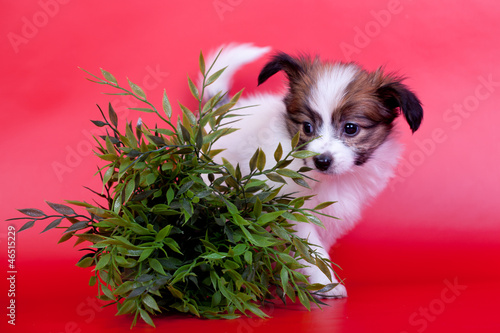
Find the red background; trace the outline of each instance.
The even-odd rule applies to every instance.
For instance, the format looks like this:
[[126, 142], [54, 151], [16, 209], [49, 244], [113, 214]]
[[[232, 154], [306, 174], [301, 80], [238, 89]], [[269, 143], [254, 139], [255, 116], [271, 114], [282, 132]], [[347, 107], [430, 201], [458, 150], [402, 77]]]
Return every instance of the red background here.
[[[227, 332], [276, 331], [288, 329], [349, 332], [499, 332], [498, 299], [500, 295], [500, 219], [499, 202], [500, 120], [500, 47], [500, 5], [491, 1], [416, 1], [406, 0], [350, 1], [251, 1], [247, 0], [173, 1], [89, 1], [51, 0], [13, 2], [3, 0], [0, 50], [2, 54], [0, 92], [2, 99], [0, 142], [1, 220], [19, 216], [15, 209], [33, 207], [49, 210], [43, 201], [62, 202], [67, 199], [91, 200], [92, 196], [83, 186], [99, 189], [99, 180], [93, 176], [98, 161], [90, 152], [92, 125], [88, 119], [100, 119], [96, 103], [105, 107], [110, 100], [122, 117], [135, 122], [139, 114], [126, 110], [128, 99], [102, 95], [103, 87], [88, 82], [79, 67], [97, 74], [101, 66], [123, 82], [128, 78], [144, 88], [150, 100], [159, 105], [164, 88], [173, 102], [180, 101], [192, 107], [186, 76], [197, 77], [197, 55], [229, 42], [249, 42], [293, 53], [303, 51], [334, 60], [355, 61], [372, 70], [383, 65], [408, 77], [407, 83], [423, 101], [425, 118], [421, 129], [412, 136], [404, 125], [402, 138], [406, 148], [397, 176], [386, 191], [365, 211], [361, 223], [333, 248], [333, 260], [341, 266], [350, 297], [345, 300], [329, 301], [324, 311], [278, 306], [268, 311], [275, 317], [270, 320], [203, 321], [181, 317], [158, 319], [157, 326], [166, 329], [199, 329]], [[56, 245], [60, 235], [56, 230], [39, 236], [44, 226], [38, 225], [17, 235], [16, 327], [6, 326], [7, 285], [4, 278], [1, 293], [1, 325], [13, 331], [66, 332], [122, 331], [130, 326], [129, 318], [114, 318], [114, 309], [93, 308], [89, 303], [96, 291], [86, 285], [90, 272], [73, 266], [80, 255], [70, 244]], [[247, 92], [275, 89], [281, 80], [275, 79], [256, 89], [256, 77], [263, 60], [247, 67], [237, 75], [236, 88], [245, 87]], [[0, 226], [2, 276], [7, 274], [7, 225]], [[463, 286], [452, 301], [444, 297], [450, 281]], [[427, 309], [431, 313], [426, 317], [420, 312]], [[149, 330], [140, 324], [138, 331]]]

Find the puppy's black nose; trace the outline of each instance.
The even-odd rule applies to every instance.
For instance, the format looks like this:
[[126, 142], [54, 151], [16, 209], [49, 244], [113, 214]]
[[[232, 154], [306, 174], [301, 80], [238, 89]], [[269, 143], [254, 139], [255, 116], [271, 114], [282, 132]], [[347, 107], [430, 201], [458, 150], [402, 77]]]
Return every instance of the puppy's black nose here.
[[321, 171], [326, 171], [331, 166], [333, 159], [333, 157], [329, 154], [320, 154], [322, 155], [318, 155], [313, 158], [316, 168]]

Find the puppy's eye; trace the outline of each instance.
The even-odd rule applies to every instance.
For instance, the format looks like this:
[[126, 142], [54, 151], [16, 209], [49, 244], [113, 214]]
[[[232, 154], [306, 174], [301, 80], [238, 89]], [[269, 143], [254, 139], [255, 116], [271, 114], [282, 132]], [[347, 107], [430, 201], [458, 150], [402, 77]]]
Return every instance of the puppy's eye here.
[[304, 122], [303, 125], [303, 130], [306, 135], [312, 135], [314, 132], [314, 128], [312, 124], [308, 122]]
[[345, 134], [349, 136], [353, 136], [357, 134], [359, 131], [359, 127], [357, 124], [351, 123], [346, 123], [344, 129]]

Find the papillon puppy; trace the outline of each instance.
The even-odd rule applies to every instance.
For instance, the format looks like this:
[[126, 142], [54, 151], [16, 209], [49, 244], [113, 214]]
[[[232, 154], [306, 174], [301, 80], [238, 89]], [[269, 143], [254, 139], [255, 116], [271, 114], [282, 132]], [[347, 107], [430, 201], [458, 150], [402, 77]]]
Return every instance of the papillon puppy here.
[[[298, 185], [291, 181], [283, 188], [282, 193], [294, 193], [298, 196], [314, 195], [304, 206], [312, 208], [325, 201], [337, 201], [321, 212], [339, 218], [333, 219], [320, 216], [326, 230], [311, 223], [297, 223], [295, 227], [297, 235], [308, 240], [322, 257], [330, 259], [329, 248], [351, 229], [360, 218], [362, 208], [384, 189], [393, 174], [402, 150], [395, 134], [394, 121], [401, 113], [414, 133], [419, 127], [424, 116], [421, 103], [415, 94], [404, 85], [400, 77], [385, 73], [380, 69], [370, 73], [353, 63], [331, 62], [305, 56], [293, 56], [280, 52], [271, 56], [258, 75], [258, 85], [262, 85], [276, 73], [283, 72], [286, 79], [286, 90], [281, 94], [258, 94], [240, 99], [236, 107], [253, 106], [238, 112], [243, 114], [236, 123], [229, 125], [240, 129], [216, 142], [214, 148], [226, 148], [217, 158], [224, 157], [234, 165], [239, 164], [243, 174], [249, 173], [249, 160], [259, 146], [268, 155], [266, 169], [274, 166], [273, 154], [280, 142], [286, 155], [291, 149], [291, 139], [300, 131], [299, 144], [306, 144], [303, 149], [319, 154], [303, 160], [297, 159], [287, 168], [298, 171], [304, 165], [312, 169], [305, 174], [314, 180], [306, 179], [310, 189]], [[230, 90], [233, 75], [242, 66], [259, 58], [271, 50], [267, 47], [256, 47], [250, 44], [224, 46], [211, 72], [227, 67], [220, 78], [205, 89], [208, 97]], [[315, 266], [307, 266], [301, 270], [312, 283], [330, 284], [339, 282], [334, 278], [332, 282]], [[340, 284], [326, 292], [324, 296], [346, 297], [347, 293], [344, 284]], [[212, 64], [217, 52], [206, 59], [207, 64]]]

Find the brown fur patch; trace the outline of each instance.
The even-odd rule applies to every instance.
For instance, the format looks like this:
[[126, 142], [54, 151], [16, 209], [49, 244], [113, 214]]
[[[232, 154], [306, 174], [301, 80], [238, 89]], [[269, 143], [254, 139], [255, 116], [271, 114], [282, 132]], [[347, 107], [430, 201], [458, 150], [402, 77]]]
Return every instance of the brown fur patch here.
[[301, 57], [299, 61], [303, 71], [299, 78], [289, 82], [289, 90], [284, 100], [287, 108], [287, 127], [291, 137], [300, 131], [300, 137], [299, 144], [303, 144], [316, 136], [314, 132], [310, 135], [303, 132], [303, 124], [306, 122], [312, 123], [314, 130], [322, 126], [323, 121], [319, 115], [315, 111], [310, 109], [308, 102], [309, 97], [311, 93], [311, 89], [315, 86], [318, 79], [323, 70], [325, 65], [320, 62], [318, 58], [313, 59], [305, 57]]
[[346, 144], [354, 149], [358, 156], [356, 164], [360, 165], [366, 162], [374, 151], [385, 141], [393, 126], [393, 121], [398, 115], [397, 110], [387, 108], [383, 103], [378, 94], [378, 89], [394, 80], [391, 76], [385, 75], [380, 69], [374, 72], [369, 72], [361, 70], [355, 79], [347, 86], [345, 94], [338, 110], [333, 113], [333, 118], [334, 126], [342, 129], [346, 123], [353, 123], [359, 125], [359, 130], [358, 134], [352, 137], [345, 135], [343, 137]]

